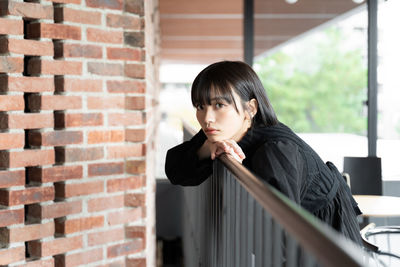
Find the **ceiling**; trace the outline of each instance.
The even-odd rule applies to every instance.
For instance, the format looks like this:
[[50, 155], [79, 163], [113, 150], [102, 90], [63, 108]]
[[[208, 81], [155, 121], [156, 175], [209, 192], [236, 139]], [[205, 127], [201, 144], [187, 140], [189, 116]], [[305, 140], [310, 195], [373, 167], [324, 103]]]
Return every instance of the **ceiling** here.
[[[243, 60], [243, 0], [159, 0], [161, 36], [161, 63], [198, 63], [205, 64], [224, 59], [231, 60]], [[254, 0], [255, 21], [254, 30], [255, 55], [267, 52], [274, 48], [299, 36], [350, 11], [360, 5], [350, 0], [300, 0], [293, 4], [289, 4], [284, 0]]]

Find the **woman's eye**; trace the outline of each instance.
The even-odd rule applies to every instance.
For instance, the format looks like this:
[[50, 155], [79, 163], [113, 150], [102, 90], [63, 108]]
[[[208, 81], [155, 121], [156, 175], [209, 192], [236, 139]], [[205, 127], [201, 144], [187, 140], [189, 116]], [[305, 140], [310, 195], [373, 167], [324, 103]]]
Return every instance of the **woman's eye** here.
[[225, 105], [221, 103], [217, 103], [215, 104], [216, 108], [221, 108]]
[[203, 110], [203, 105], [197, 105], [196, 108], [198, 110]]

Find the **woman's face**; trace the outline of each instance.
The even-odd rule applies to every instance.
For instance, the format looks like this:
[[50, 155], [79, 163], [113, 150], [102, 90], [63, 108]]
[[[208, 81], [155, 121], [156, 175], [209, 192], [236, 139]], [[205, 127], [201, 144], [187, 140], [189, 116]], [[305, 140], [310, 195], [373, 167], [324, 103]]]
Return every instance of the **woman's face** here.
[[211, 103], [209, 106], [208, 104], [197, 106], [196, 117], [208, 139], [213, 142], [231, 139], [238, 141], [244, 136], [250, 126], [250, 123], [248, 113], [242, 108], [240, 97], [233, 91], [233, 96], [238, 110], [236, 110], [234, 103], [229, 104], [224, 98], [219, 97], [212, 93], [211, 96]]

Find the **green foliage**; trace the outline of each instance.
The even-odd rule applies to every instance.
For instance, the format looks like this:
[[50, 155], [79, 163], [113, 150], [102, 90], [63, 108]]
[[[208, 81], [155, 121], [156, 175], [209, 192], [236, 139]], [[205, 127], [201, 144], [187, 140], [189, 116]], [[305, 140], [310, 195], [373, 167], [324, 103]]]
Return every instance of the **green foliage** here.
[[350, 50], [341, 48], [344, 36], [339, 29], [333, 27], [324, 31], [321, 39], [304, 41], [297, 45], [294, 53], [277, 52], [256, 62], [258, 73], [280, 121], [288, 125], [297, 132], [344, 132], [360, 134], [365, 134], [367, 125], [365, 110], [363, 103], [367, 97], [367, 71], [364, 63], [361, 49]]

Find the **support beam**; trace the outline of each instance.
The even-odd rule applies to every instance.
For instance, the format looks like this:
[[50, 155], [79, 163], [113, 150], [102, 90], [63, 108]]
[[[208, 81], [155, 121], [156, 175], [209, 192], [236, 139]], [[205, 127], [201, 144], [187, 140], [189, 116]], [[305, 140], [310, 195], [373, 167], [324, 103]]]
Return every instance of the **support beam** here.
[[244, 60], [247, 64], [251, 66], [253, 65], [254, 51], [254, 0], [244, 0]]
[[368, 10], [368, 102], [367, 100], [368, 106], [368, 156], [372, 157], [376, 157], [377, 137], [377, 40], [377, 17], [378, 5], [377, 0], [367, 0]]

